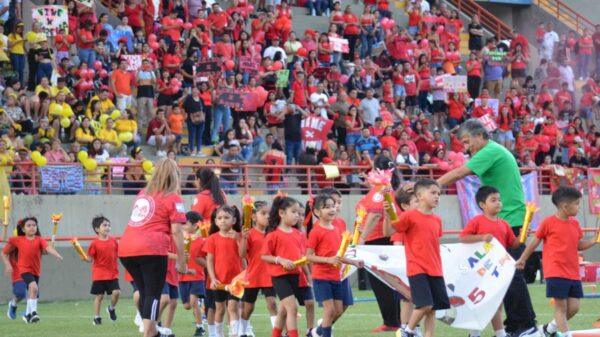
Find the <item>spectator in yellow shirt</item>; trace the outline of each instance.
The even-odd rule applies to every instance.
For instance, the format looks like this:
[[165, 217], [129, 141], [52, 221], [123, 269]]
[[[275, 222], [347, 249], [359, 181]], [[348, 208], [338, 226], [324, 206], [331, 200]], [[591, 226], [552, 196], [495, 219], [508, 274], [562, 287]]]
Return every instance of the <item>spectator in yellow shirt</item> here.
[[52, 140], [56, 137], [56, 133], [54, 129], [53, 128], [49, 126], [49, 122], [47, 118], [45, 117], [40, 120], [39, 126], [33, 136], [35, 141], [43, 143]]
[[115, 106], [109, 97], [109, 88], [106, 86], [102, 86], [100, 89], [100, 94], [93, 96], [90, 100], [90, 104], [89, 102], [86, 111], [86, 116], [92, 119], [91, 107], [91, 103], [97, 100], [99, 101], [101, 106], [100, 111], [105, 114], [110, 114], [111, 111], [115, 109]]
[[59, 92], [65, 94], [66, 98], [66, 101], [72, 104], [76, 99], [70, 90], [66, 85], [66, 79], [63, 77], [59, 77], [58, 79], [57, 77], [57, 82], [56, 86], [52, 86], [51, 88], [51, 92], [50, 93], [52, 98], [55, 98], [58, 94]]
[[117, 154], [122, 155], [126, 155], [126, 146], [119, 141], [118, 136], [116, 130], [112, 127], [114, 126], [114, 122], [112, 118], [108, 118], [105, 127], [101, 129], [98, 133], [98, 137], [101, 141], [104, 149], [109, 152], [109, 154], [113, 155]]
[[71, 129], [76, 130], [78, 126], [79, 126], [71, 107], [68, 103], [64, 102], [66, 97], [64, 93], [60, 92], [56, 96], [56, 101], [50, 104], [48, 113], [50, 125], [55, 129], [56, 134], [60, 134], [61, 127], [61, 120], [64, 118], [68, 118], [70, 121], [70, 126], [67, 128], [65, 128], [65, 133], [69, 132]]
[[23, 22], [18, 22], [14, 27], [12, 32], [8, 36], [8, 46], [13, 70], [17, 73], [17, 77], [22, 86], [24, 83], [25, 55], [24, 23]]
[[95, 135], [94, 131], [90, 125], [90, 120], [88, 117], [84, 117], [79, 128], [76, 129], [75, 136], [76, 142], [80, 144], [83, 147], [89, 148], [91, 142], [95, 139]]
[[31, 96], [32, 118], [35, 120], [44, 115], [47, 111], [49, 104], [50, 104], [51, 88], [49, 84], [49, 79], [45, 78], [42, 78], [39, 84], [35, 87], [34, 95]]
[[140, 139], [138, 132], [138, 126], [137, 122], [133, 117], [132, 113], [130, 109], [126, 109], [121, 112], [121, 117], [115, 121], [115, 128], [119, 135], [126, 132], [131, 132], [133, 136], [133, 140], [127, 143], [128, 146], [134, 146], [139, 143]]

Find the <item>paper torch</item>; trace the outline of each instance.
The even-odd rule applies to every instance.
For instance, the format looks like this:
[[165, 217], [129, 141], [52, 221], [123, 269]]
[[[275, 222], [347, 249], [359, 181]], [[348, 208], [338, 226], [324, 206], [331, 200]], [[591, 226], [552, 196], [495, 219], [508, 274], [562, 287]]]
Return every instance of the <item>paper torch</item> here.
[[244, 195], [244, 196], [242, 200], [243, 208], [243, 230], [250, 230], [252, 226], [251, 220], [254, 201], [254, 197], [253, 199], [249, 194]]
[[600, 228], [598, 231], [596, 242], [599, 243], [600, 243]]
[[186, 262], [187, 262], [189, 254], [190, 254], [191, 246], [193, 239], [192, 235], [188, 234], [185, 234], [184, 237], [184, 252], [186, 256]]
[[369, 172], [367, 180], [372, 187], [379, 189], [383, 196], [390, 206], [387, 211], [391, 221], [394, 222], [398, 220], [398, 216], [394, 207], [394, 201], [393, 190], [391, 186], [392, 170], [384, 170], [376, 169]]
[[351, 244], [354, 246], [358, 244], [360, 239], [362, 225], [363, 225], [365, 220], [368, 213], [366, 209], [362, 206], [359, 206], [359, 207], [356, 212], [356, 216], [352, 240]]
[[218, 285], [216, 290], [224, 290], [228, 292], [233, 296], [239, 298], [243, 298], [245, 287], [250, 283], [246, 279], [246, 270], [241, 272], [241, 273], [234, 277], [230, 283], [226, 285]]
[[526, 212], [519, 238], [520, 243], [524, 244], [526, 242], [529, 230], [529, 227], [533, 218], [535, 212], [536, 212], [540, 209], [534, 204], [536, 203], [527, 203], [526, 206]]
[[51, 219], [52, 219], [53, 227], [51, 239], [51, 244], [53, 248], [55, 245], [55, 241], [57, 230], [59, 223], [61, 220], [63, 216], [61, 212], [60, 214], [52, 214]]
[[211, 225], [210, 221], [202, 221], [200, 224], [200, 233], [203, 238], [207, 238], [209, 234], [210, 229], [210, 225]]
[[4, 215], [3, 224], [4, 226], [8, 226], [9, 224], [9, 217], [11, 205], [11, 197], [9, 196], [3, 196]]
[[305, 256], [301, 258], [294, 261], [293, 260], [293, 264], [297, 267], [303, 266], [309, 263], [308, 258]]
[[[351, 242], [351, 235], [349, 232], [345, 231], [342, 235], [342, 240], [338, 249], [337, 255], [335, 255], [339, 258], [340, 258], [344, 257], [349, 246]], [[336, 264], [336, 266], [340, 266], [338, 265]]]
[[87, 261], [88, 259], [87, 255], [79, 243], [76, 237], [71, 240], [71, 243], [77, 252], [79, 256], [83, 261]]

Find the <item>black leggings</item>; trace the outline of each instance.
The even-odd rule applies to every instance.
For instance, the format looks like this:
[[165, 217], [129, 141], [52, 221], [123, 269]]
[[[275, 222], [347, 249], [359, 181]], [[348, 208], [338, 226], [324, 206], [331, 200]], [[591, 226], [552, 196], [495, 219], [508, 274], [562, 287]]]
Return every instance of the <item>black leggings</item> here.
[[[372, 274], [368, 273], [370, 283], [378, 304], [381, 315], [383, 319], [383, 324], [389, 327], [393, 327], [397, 328], [400, 327], [399, 317], [400, 313], [400, 302], [394, 294], [394, 291], [388, 286]], [[389, 238], [383, 238], [379, 239], [373, 240], [364, 243], [367, 245], [390, 245]]]
[[151, 255], [145, 256], [121, 257], [121, 262], [127, 271], [131, 274], [140, 294], [138, 308], [142, 318], [156, 321], [158, 316], [161, 293], [165, 283], [167, 271], [167, 256]]
[[467, 79], [467, 86], [469, 95], [475, 99], [479, 96], [481, 85], [481, 77], [477, 76], [468, 76]]

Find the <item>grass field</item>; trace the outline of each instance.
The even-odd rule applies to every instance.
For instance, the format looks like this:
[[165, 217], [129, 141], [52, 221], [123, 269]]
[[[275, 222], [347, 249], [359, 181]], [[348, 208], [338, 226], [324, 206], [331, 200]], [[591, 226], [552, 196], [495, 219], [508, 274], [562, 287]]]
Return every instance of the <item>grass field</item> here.
[[[124, 298], [117, 307], [118, 321], [114, 323], [109, 321], [104, 310], [102, 326], [92, 326], [92, 300], [79, 301], [41, 302], [37, 308], [41, 318], [41, 322], [37, 324], [27, 325], [20, 319], [11, 322], [4, 313], [0, 319], [0, 336], [7, 337], [35, 337], [58, 336], [62, 337], [103, 336], [136, 337], [140, 336], [133, 323], [134, 311], [131, 298]], [[355, 303], [335, 326], [334, 335], [338, 337], [360, 337], [368, 335], [376, 335], [368, 332], [373, 328], [381, 324], [376, 303], [372, 302]], [[570, 323], [573, 330], [591, 329], [594, 321], [600, 317], [600, 299], [583, 299], [579, 314]], [[552, 318], [553, 310], [545, 296], [545, 285], [535, 284], [529, 287], [539, 322], [546, 322]], [[178, 304], [173, 330], [177, 337], [192, 336], [194, 331], [191, 313], [184, 310]], [[259, 299], [256, 312], [252, 319], [252, 324], [257, 337], [270, 337], [270, 325], [263, 301]], [[438, 321], [436, 335], [447, 337], [465, 337], [468, 332], [448, 327]], [[372, 291], [355, 291], [355, 297], [372, 297]], [[489, 327], [482, 336], [493, 336]], [[300, 321], [301, 332], [305, 327], [304, 316]], [[377, 335], [392, 337], [394, 333], [382, 333]], [[19, 308], [19, 312], [25, 309], [22, 303]], [[6, 307], [2, 306], [3, 313]]]

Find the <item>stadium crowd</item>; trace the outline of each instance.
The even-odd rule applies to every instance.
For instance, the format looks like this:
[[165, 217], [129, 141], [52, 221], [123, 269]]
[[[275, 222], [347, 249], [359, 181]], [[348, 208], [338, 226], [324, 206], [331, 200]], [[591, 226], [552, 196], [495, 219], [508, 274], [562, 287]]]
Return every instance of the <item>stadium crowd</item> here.
[[[397, 25], [391, 13], [401, 11], [389, 0], [366, 0], [362, 3], [343, 4], [338, 1], [260, 1], [236, 0], [226, 6], [213, 1], [161, 1], [157, 9], [153, 1], [141, 0], [113, 1], [111, 10], [121, 21], [115, 26], [109, 24], [109, 16], [73, 0], [46, 0], [48, 5], [65, 5], [68, 9], [68, 29], [60, 29], [55, 36], [47, 36], [40, 22], [24, 27], [19, 1], [9, 1], [11, 10], [0, 10], [4, 24], [0, 32], [1, 94], [0, 133], [0, 153], [7, 166], [31, 159], [31, 151], [39, 151], [49, 163], [82, 161], [79, 151], [87, 151], [85, 158], [101, 163], [115, 157], [130, 157], [130, 162], [143, 162], [142, 145], [152, 146], [156, 156], [219, 156], [222, 163], [313, 164], [370, 165], [375, 155], [384, 153], [407, 171], [427, 166], [443, 171], [450, 170], [451, 152], [463, 152], [463, 146], [454, 133], [467, 118], [482, 118], [494, 130], [494, 139], [513, 152], [522, 167], [541, 167], [558, 164], [571, 167], [597, 167], [600, 163], [600, 135], [595, 128], [600, 90], [594, 76], [600, 62], [600, 29], [578, 36], [573, 32], [555, 32], [552, 23], [540, 23], [533, 43], [515, 30], [508, 42], [487, 36], [477, 15], [464, 24], [458, 12], [437, 1], [412, 0], [405, 4], [408, 25]], [[331, 133], [321, 149], [302, 149], [301, 119], [312, 115], [335, 121]], [[294, 30], [291, 5], [307, 7], [306, 15], [319, 16], [330, 25], [327, 31]], [[442, 84], [443, 76], [467, 75], [467, 89], [449, 93]], [[236, 92], [244, 102], [232, 105], [220, 99], [222, 93]], [[289, 69], [287, 85], [279, 85], [281, 69]], [[346, 39], [343, 53], [331, 38]], [[461, 43], [468, 43], [469, 56], [461, 55]], [[537, 45], [539, 60], [531, 59], [531, 48]], [[139, 64], [132, 64], [129, 55], [141, 55]], [[282, 181], [270, 181], [276, 187]]]

